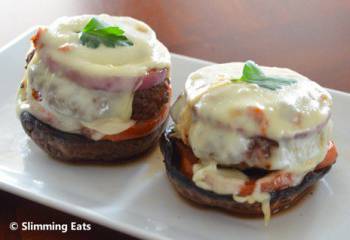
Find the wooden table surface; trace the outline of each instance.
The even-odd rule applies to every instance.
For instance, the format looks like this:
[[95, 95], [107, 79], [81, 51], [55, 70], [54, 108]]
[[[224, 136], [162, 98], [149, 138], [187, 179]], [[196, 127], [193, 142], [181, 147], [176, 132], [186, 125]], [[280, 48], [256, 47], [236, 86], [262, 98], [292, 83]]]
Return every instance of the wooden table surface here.
[[[56, 18], [63, 15], [74, 15], [88, 13], [106, 13], [114, 15], [129, 15], [140, 19], [148, 23], [157, 33], [160, 40], [173, 52], [218, 62], [239, 61], [251, 59], [262, 65], [286, 66], [295, 70], [328, 87], [350, 92], [350, 1], [344, 0], [331, 1], [311, 0], [263, 0], [183, 0], [171, 1], [149, 0], [127, 0], [119, 1], [97, 0], [86, 1], [82, 0], [55, 0], [49, 1], [29, 0], [25, 1], [15, 0], [1, 0], [0, 5], [1, 36], [0, 47], [33, 25], [48, 24]], [[55, 232], [44, 233], [40, 232], [9, 232], [8, 225], [11, 221], [60, 222], [84, 221], [60, 212], [0, 191], [1, 208], [0, 213], [0, 239], [117, 239], [129, 239], [124, 235], [97, 225], [93, 225], [93, 230], [87, 233], [73, 233], [63, 234]]]

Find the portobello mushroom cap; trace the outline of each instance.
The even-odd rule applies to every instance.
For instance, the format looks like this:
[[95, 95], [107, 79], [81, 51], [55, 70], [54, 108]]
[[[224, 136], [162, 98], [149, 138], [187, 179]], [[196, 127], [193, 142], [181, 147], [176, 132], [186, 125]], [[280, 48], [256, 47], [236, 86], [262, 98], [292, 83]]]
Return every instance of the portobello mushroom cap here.
[[[196, 186], [194, 182], [183, 174], [180, 170], [180, 156], [179, 156], [175, 141], [182, 141], [171, 136], [174, 130], [173, 126], [169, 126], [161, 137], [160, 142], [160, 146], [164, 159], [167, 175], [170, 181], [179, 194], [185, 198], [201, 205], [223, 209], [227, 212], [238, 215], [252, 217], [263, 217], [264, 215], [261, 208], [261, 203], [257, 202], [250, 204], [246, 202], [241, 203], [234, 200], [232, 195], [222, 195], [202, 189]], [[290, 187], [279, 191], [270, 192], [271, 197], [270, 202], [271, 213], [274, 214], [292, 206], [306, 194], [310, 188], [330, 170], [331, 166], [319, 170], [310, 172], [305, 177], [300, 184], [294, 187]]]
[[122, 162], [145, 152], [153, 146], [157, 144], [158, 140], [168, 121], [165, 121], [155, 129], [148, 135], [133, 139], [120, 141], [99, 140], [97, 141], [92, 140], [82, 135], [64, 132], [54, 128], [38, 119], [30, 113], [25, 111], [20, 114], [20, 121], [27, 135], [42, 149], [52, 157], [59, 160], [70, 162], [98, 163], [103, 162]]

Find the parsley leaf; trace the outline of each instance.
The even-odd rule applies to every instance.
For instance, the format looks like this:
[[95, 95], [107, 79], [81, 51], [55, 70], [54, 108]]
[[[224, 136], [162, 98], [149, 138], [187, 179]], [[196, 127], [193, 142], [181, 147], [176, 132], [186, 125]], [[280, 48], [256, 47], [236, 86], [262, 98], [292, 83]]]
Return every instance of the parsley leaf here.
[[296, 80], [277, 77], [272, 77], [266, 76], [259, 66], [254, 62], [250, 60], [248, 60], [247, 62], [246, 60], [243, 70], [243, 74], [241, 78], [239, 79], [233, 79], [230, 81], [235, 82], [244, 82], [249, 83], [256, 84], [261, 87], [272, 90], [280, 89], [284, 86], [290, 85], [296, 83]]
[[91, 19], [87, 24], [82, 31], [80, 35], [80, 42], [90, 48], [98, 48], [101, 43], [108, 47], [112, 48], [116, 46], [132, 46], [133, 44], [124, 34], [123, 30], [117, 26], [111, 26], [95, 18], [91, 18]]
[[254, 61], [248, 60], [247, 62], [246, 60], [243, 70], [243, 74], [241, 78], [241, 80], [246, 80], [250, 79], [253, 80], [257, 80], [262, 78], [266, 76], [264, 74], [262, 71]]

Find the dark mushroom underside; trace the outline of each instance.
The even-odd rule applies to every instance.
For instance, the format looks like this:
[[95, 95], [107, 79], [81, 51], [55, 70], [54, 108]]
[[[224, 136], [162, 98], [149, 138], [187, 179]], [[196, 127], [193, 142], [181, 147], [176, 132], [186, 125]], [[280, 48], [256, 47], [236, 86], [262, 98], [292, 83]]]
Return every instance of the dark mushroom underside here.
[[82, 135], [64, 132], [54, 128], [44, 123], [28, 112], [22, 112], [20, 116], [20, 120], [25, 131], [35, 143], [52, 157], [56, 159], [71, 162], [99, 163], [100, 162], [121, 162], [141, 154], [157, 144], [158, 140], [166, 125], [167, 120], [161, 125], [157, 127], [154, 131], [147, 135], [139, 138], [115, 142], [106, 140], [94, 141]]
[[[202, 205], [219, 208], [223, 209], [234, 214], [249, 216], [263, 216], [263, 213], [261, 209], [261, 204], [257, 202], [252, 204], [246, 203], [240, 203], [232, 199], [232, 195], [220, 195], [213, 192], [202, 189], [196, 186], [192, 180], [188, 178], [181, 172], [179, 167], [180, 161], [175, 142], [175, 138], [171, 137], [171, 133], [173, 132], [173, 128], [169, 126], [161, 137], [160, 144], [161, 150], [163, 154], [167, 174], [170, 181], [178, 192], [184, 197], [197, 203]], [[313, 185], [330, 170], [331, 166], [329, 166], [318, 171], [314, 171], [307, 174], [299, 185], [282, 190], [269, 193], [271, 194], [270, 208], [273, 214], [290, 207], [303, 197], [309, 188]]]

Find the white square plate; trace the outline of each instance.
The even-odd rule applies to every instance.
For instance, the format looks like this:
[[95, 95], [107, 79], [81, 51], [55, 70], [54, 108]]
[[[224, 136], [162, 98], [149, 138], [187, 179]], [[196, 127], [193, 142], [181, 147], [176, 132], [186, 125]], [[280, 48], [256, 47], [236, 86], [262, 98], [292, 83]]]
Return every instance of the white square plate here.
[[[106, 166], [85, 166], [65, 164], [51, 159], [36, 146], [25, 134], [15, 114], [15, 96], [23, 71], [25, 55], [29, 47], [29, 38], [34, 31], [30, 30], [0, 50], [1, 81], [0, 98], [0, 189], [16, 194], [20, 196], [138, 237], [150, 239], [306, 239], [347, 239], [350, 223], [350, 209], [347, 205], [350, 201], [350, 147], [350, 134], [349, 130], [350, 114], [348, 110], [350, 105], [350, 95], [342, 92], [330, 90], [334, 100], [333, 118], [334, 122], [334, 138], [339, 151], [338, 161], [331, 171], [318, 185], [314, 193], [291, 210], [273, 217], [268, 227], [264, 226], [263, 219], [242, 219], [214, 210], [197, 208], [180, 198], [166, 178], [159, 148], [138, 161], [129, 164]], [[172, 80], [174, 91], [174, 97], [178, 95], [184, 85], [186, 77], [191, 71], [211, 63], [200, 60], [173, 54]]]

